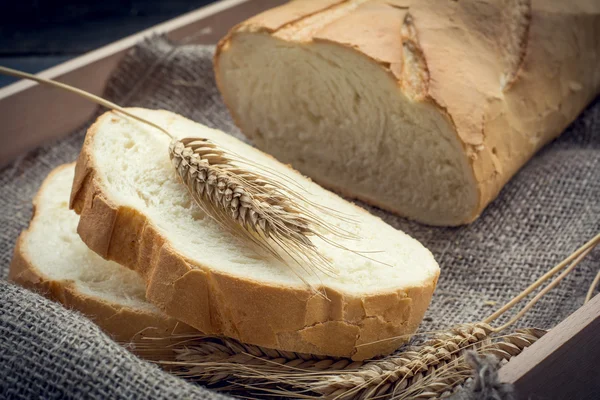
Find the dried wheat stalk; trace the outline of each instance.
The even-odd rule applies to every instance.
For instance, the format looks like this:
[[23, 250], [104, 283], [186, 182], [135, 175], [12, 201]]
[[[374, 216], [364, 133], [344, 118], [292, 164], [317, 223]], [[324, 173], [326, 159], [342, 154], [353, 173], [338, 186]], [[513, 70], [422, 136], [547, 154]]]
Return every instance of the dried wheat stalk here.
[[[333, 276], [337, 273], [330, 261], [319, 252], [310, 237], [318, 237], [328, 244], [368, 257], [363, 253], [352, 250], [337, 243], [325, 234], [330, 233], [334, 238], [357, 239], [355, 235], [322, 220], [325, 214], [340, 219], [350, 219], [340, 213], [315, 204], [291, 189], [289, 184], [296, 184], [280, 174], [268, 174], [265, 169], [223, 149], [203, 138], [189, 138], [178, 140], [166, 129], [125, 109], [117, 104], [72, 86], [16, 70], [0, 66], [0, 73], [56, 87], [68, 91], [154, 128], [172, 139], [169, 149], [169, 154], [178, 175], [202, 210], [230, 233], [272, 255], [292, 269], [301, 280], [312, 288], [305, 276], [298, 268], [306, 274], [318, 277], [316, 270]], [[253, 166], [253, 172], [242, 166]]]
[[480, 323], [461, 325], [447, 331], [439, 333], [433, 338], [422, 345], [404, 352], [365, 364], [357, 373], [327, 377], [322, 383], [322, 387], [317, 385], [316, 391], [330, 397], [345, 399], [367, 397], [404, 389], [410, 386], [412, 382], [420, 380], [423, 375], [429, 373], [440, 365], [455, 359], [465, 350], [489, 338], [493, 330], [489, 325]]

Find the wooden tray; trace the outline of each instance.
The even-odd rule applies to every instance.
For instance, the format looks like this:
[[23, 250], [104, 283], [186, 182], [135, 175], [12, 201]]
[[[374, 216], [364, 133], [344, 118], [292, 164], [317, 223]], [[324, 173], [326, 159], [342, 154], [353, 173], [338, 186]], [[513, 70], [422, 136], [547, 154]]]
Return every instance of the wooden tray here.
[[[557, 326], [549, 333], [500, 370], [501, 381], [515, 384], [520, 398], [557, 399], [585, 399], [600, 398], [600, 301], [600, 294]], [[173, 40], [193, 39], [189, 43], [214, 44], [234, 25], [251, 16], [266, 9], [282, 4], [285, 0], [222, 0], [113, 43], [42, 72], [38, 75], [61, 81], [100, 95], [111, 71], [128, 49], [147, 36], [158, 33], [165, 33]], [[19, 155], [47, 141], [58, 138], [75, 129], [91, 117], [96, 106], [66, 92], [27, 81], [21, 81], [0, 89], [0, 168], [12, 161]]]

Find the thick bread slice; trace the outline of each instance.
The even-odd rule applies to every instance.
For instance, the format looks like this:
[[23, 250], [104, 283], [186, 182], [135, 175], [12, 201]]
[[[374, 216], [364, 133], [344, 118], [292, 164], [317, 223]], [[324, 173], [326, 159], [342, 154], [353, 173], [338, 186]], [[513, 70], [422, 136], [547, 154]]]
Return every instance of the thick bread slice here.
[[76, 213], [68, 209], [68, 201], [74, 174], [74, 163], [56, 168], [46, 179], [34, 200], [34, 216], [28, 229], [22, 232], [17, 242], [9, 275], [10, 279], [23, 286], [40, 292], [46, 296], [86, 315], [117, 340], [129, 341], [141, 332], [154, 336], [192, 330], [167, 316], [145, 300], [144, 296], [145, 286], [141, 277], [136, 273], [113, 262], [105, 260], [87, 248], [78, 236], [76, 229], [79, 218]]
[[220, 90], [238, 126], [260, 148], [322, 184], [404, 216], [432, 225], [457, 225], [472, 222], [497, 195], [503, 186], [537, 150], [561, 133], [600, 91], [600, 2], [596, 0], [472, 0], [450, 1], [428, 0], [351, 0], [341, 1], [297, 0], [253, 17], [232, 29], [219, 44], [215, 58], [215, 73]]
[[[377, 262], [314, 239], [321, 252], [340, 271], [336, 278], [319, 275], [320, 279], [307, 277], [313, 285], [324, 290], [330, 300], [314, 294], [287, 266], [269, 257], [262, 256], [219, 227], [216, 223], [201, 212], [177, 177], [168, 157], [169, 138], [158, 131], [114, 113], [106, 113], [90, 128], [77, 164], [70, 205], [81, 215], [78, 231], [84, 242], [101, 256], [118, 262], [142, 274], [147, 284], [146, 298], [166, 313], [208, 334], [223, 334], [244, 342], [284, 350], [361, 359], [393, 351], [402, 340], [383, 340], [415, 331], [430, 301], [440, 270], [430, 252], [415, 240], [352, 204], [325, 190], [272, 158], [228, 135], [193, 122], [170, 112], [132, 109], [138, 115], [153, 121], [178, 137], [203, 137], [266, 168], [274, 170], [306, 189], [305, 196], [314, 202], [350, 215], [359, 223], [336, 221], [323, 214], [323, 218], [361, 236], [361, 241], [331, 239], [355, 250], [377, 250], [381, 253], [371, 254]], [[359, 346], [379, 340], [376, 344]]]

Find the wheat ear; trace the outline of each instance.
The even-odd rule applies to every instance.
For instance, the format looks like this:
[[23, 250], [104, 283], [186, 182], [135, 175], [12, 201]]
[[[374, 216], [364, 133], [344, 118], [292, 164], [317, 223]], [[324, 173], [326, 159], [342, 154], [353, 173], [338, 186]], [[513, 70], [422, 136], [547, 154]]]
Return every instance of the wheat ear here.
[[[525, 329], [498, 337], [490, 336], [493, 332], [490, 328], [480, 324], [473, 324], [460, 327], [441, 334], [423, 345], [401, 353], [387, 357], [379, 361], [374, 361], [354, 373], [329, 377], [323, 380], [322, 385], [315, 390], [329, 399], [342, 399], [347, 400], [381, 398], [391, 399], [434, 398], [451, 391], [470, 376], [472, 372], [465, 359], [465, 355], [469, 350], [481, 355], [491, 354], [502, 360], [508, 360], [539, 339], [547, 331], [536, 329]], [[344, 387], [349, 380], [354, 380], [354, 385], [349, 389]]]
[[518, 330], [510, 334], [486, 339], [475, 344], [468, 348], [456, 353], [451, 357], [447, 358], [425, 372], [415, 375], [411, 378], [414, 383], [408, 386], [402, 391], [393, 391], [387, 396], [378, 397], [393, 400], [416, 399], [431, 399], [444, 398], [451, 395], [471, 378], [473, 371], [467, 357], [469, 352], [474, 352], [479, 355], [491, 355], [500, 361], [507, 361], [519, 354], [526, 348], [530, 346], [546, 333], [546, 331], [532, 328]]
[[367, 363], [355, 372], [326, 376], [319, 382], [313, 384], [313, 390], [331, 398], [347, 399], [366, 398], [389, 392], [396, 392], [406, 389], [414, 381], [418, 381], [422, 375], [428, 373], [445, 362], [454, 360], [464, 351], [471, 348], [476, 344], [488, 338], [492, 330], [487, 324], [465, 324], [437, 334], [434, 338], [419, 346], [410, 348], [406, 351]]
[[[180, 179], [185, 185], [199, 207], [225, 230], [273, 256], [291, 269], [305, 284], [314, 289], [304, 274], [316, 276], [316, 270], [331, 275], [338, 273], [329, 260], [321, 254], [310, 237], [317, 237], [331, 245], [368, 257], [362, 252], [351, 250], [330, 239], [326, 234], [345, 239], [358, 239], [356, 235], [325, 222], [322, 217], [328, 215], [341, 220], [350, 220], [347, 216], [333, 210], [314, 204], [289, 186], [298, 184], [281, 174], [271, 173], [246, 159], [223, 149], [205, 138], [192, 138], [178, 139], [163, 127], [128, 111], [119, 105], [82, 90], [66, 84], [16, 70], [0, 66], [0, 73], [60, 88], [83, 97], [100, 105], [155, 128], [172, 139], [169, 148], [169, 155]], [[247, 164], [254, 167], [252, 171], [246, 168]]]
[[[357, 238], [350, 233], [320, 221], [317, 215], [306, 206], [302, 206], [302, 196], [288, 186], [270, 177], [265, 173], [258, 173], [248, 169], [237, 156], [224, 150], [208, 139], [188, 138], [179, 140], [173, 139], [169, 147], [169, 155], [179, 177], [203, 211], [214, 218], [219, 225], [233, 234], [255, 244], [282, 262], [287, 263], [286, 256], [297, 266], [310, 273], [313, 268], [334, 275], [336, 271], [327, 259], [320, 254], [310, 237], [315, 236], [325, 241], [329, 240], [323, 233], [330, 233], [339, 237], [352, 239]], [[305, 266], [313, 267], [307, 270]]]

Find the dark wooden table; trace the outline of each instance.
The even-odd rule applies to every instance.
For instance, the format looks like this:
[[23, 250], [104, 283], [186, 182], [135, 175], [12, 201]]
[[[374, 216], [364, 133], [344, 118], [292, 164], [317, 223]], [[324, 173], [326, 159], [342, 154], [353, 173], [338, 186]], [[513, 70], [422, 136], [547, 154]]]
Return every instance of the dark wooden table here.
[[[214, 0], [125, 0], [93, 0], [66, 1], [46, 0], [27, 0], [22, 2], [12, 1], [4, 3], [0, 15], [0, 65], [36, 73], [115, 41], [185, 13], [214, 2]], [[0, 87], [16, 81], [12, 77], [0, 76]]]

